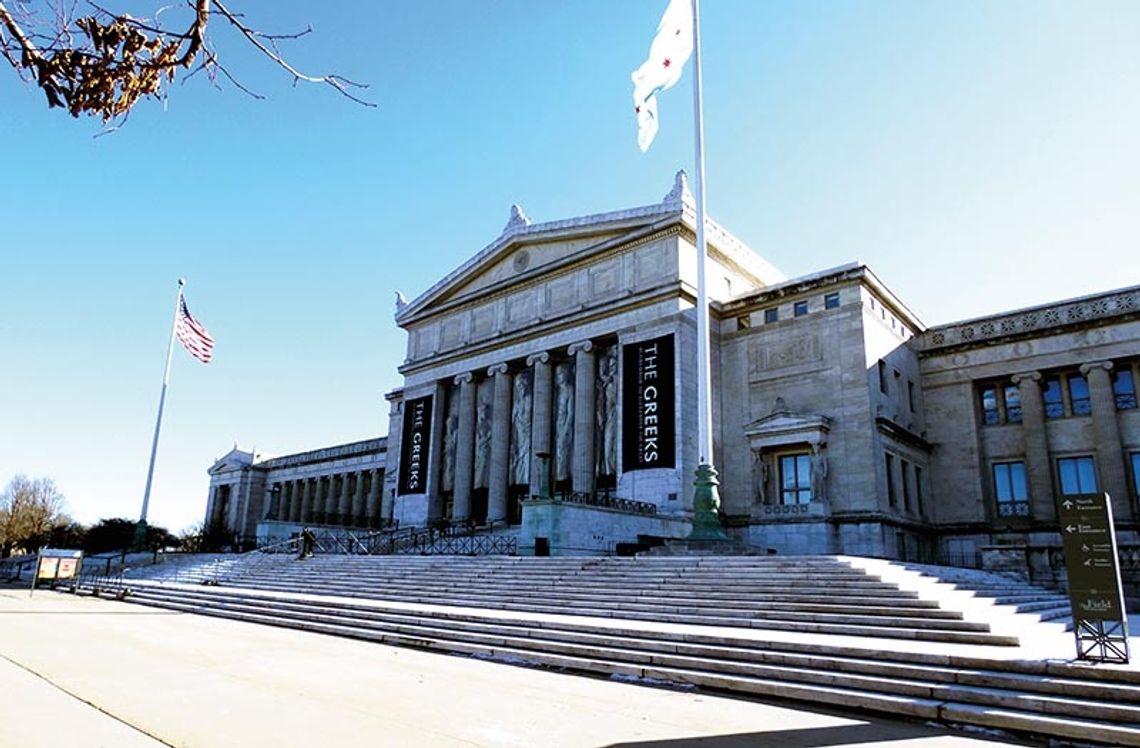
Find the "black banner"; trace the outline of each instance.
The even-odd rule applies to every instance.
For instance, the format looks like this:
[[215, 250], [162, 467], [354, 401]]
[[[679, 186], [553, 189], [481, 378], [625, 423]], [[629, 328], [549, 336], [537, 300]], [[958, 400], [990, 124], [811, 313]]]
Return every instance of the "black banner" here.
[[623, 345], [623, 441], [623, 471], [675, 467], [675, 379], [674, 338], [671, 334], [659, 338]]
[[430, 444], [432, 406], [432, 396], [427, 396], [405, 402], [403, 428], [401, 438], [401, 458], [397, 491], [399, 495], [424, 493], [426, 488], [427, 467]]

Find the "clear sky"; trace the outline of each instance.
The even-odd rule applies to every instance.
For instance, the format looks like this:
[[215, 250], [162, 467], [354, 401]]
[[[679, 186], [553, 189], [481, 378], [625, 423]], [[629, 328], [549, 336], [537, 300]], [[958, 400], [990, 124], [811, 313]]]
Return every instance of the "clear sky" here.
[[[143, 102], [119, 131], [95, 139], [101, 126], [45, 109], [43, 96], [0, 68], [0, 126], [4, 171], [0, 215], [0, 483], [17, 473], [55, 478], [80, 522], [139, 514], [178, 277], [186, 277], [188, 306], [217, 339], [214, 362], [206, 367], [176, 349], [151, 503], [150, 520], [178, 531], [203, 518], [210, 465], [235, 443], [277, 455], [372, 437], [387, 432], [386, 392], [398, 385], [406, 338], [392, 320], [394, 290], [412, 298], [498, 236], [516, 201], [538, 222], [659, 202], [677, 170], [693, 165], [691, 71], [660, 99], [661, 132], [647, 155], [637, 149], [629, 74], [642, 62], [666, 0], [441, 0], [233, 3], [264, 31], [292, 31], [311, 23], [315, 33], [287, 48], [298, 67], [365, 80], [378, 109], [361, 108], [322, 86], [297, 86], [216, 24], [215, 45], [231, 71], [269, 99], [255, 102], [226, 83], [216, 92], [203, 77], [173, 88], [167, 103]], [[864, 261], [929, 325], [1140, 283], [1140, 2], [1124, 1], [704, 0], [702, 14], [709, 214], [791, 277], [856, 260]], [[153, 5], [125, 3], [138, 16]]]

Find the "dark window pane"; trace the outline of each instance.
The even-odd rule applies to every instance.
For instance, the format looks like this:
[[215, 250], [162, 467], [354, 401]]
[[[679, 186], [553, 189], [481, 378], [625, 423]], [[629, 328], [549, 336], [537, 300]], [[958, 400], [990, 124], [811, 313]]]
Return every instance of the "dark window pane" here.
[[1006, 418], [1006, 423], [1022, 423], [1022, 411], [1019, 388], [1015, 385], [1010, 384], [1004, 386], [1004, 391]]
[[769, 308], [764, 311], [764, 319], [765, 323], [772, 323], [778, 321], [778, 308]]
[[824, 296], [825, 309], [831, 309], [839, 307], [839, 293], [831, 293]]
[[1130, 454], [1130, 459], [1132, 471], [1134, 493], [1140, 498], [1140, 452], [1134, 452]]
[[913, 381], [908, 380], [907, 384], [908, 402], [909, 409], [911, 412], [915, 412], [915, 386]]
[[1095, 465], [1092, 457], [1079, 457], [1077, 458], [1063, 458], [1058, 460], [1058, 470], [1062, 495], [1086, 494], [1098, 492], [1095, 471]]
[[1016, 500], [1027, 500], [1028, 496], [1025, 468], [1024, 463], [1020, 462], [1010, 463], [1011, 495]]
[[795, 302], [793, 309], [794, 311], [794, 316], [798, 317], [806, 315], [808, 312], [808, 306], [806, 301]]
[[885, 454], [885, 466], [887, 489], [889, 503], [891, 507], [897, 506], [897, 502], [895, 490], [894, 473], [894, 460], [892, 454]]
[[1060, 379], [1056, 377], [1050, 377], [1045, 380], [1045, 384], [1042, 390], [1042, 395], [1045, 414], [1046, 418], [1058, 418], [1064, 416], [1063, 400]]
[[1113, 388], [1116, 406], [1117, 410], [1137, 409], [1137, 399], [1134, 379], [1130, 368], [1123, 368], [1114, 372], [1113, 383]]
[[1010, 485], [1009, 468], [1009, 464], [1003, 463], [998, 463], [993, 466], [996, 498], [999, 503], [1008, 501], [1012, 499], [1012, 495]]
[[1077, 375], [1069, 375], [1067, 380], [1068, 384], [1071, 406], [1073, 415], [1089, 415], [1091, 411], [1091, 406], [1087, 382], [1083, 376]]
[[878, 362], [878, 368], [879, 386], [882, 393], [887, 393], [887, 367], [884, 361], [880, 359]]
[[981, 391], [981, 401], [983, 413], [983, 422], [987, 425], [994, 425], [1000, 422], [998, 407], [996, 387], [991, 386], [984, 386]]

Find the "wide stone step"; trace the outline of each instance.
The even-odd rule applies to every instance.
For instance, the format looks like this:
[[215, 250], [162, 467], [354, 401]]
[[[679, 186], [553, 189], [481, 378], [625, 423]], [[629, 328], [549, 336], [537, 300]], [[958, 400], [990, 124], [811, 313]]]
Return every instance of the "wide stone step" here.
[[[927, 609], [896, 611], [892, 614], [866, 615], [857, 606], [848, 613], [806, 612], [795, 606], [786, 609], [723, 607], [711, 604], [695, 605], [680, 605], [671, 601], [660, 603], [640, 603], [632, 598], [599, 598], [584, 600], [559, 594], [556, 599], [546, 596], [532, 597], [475, 593], [416, 594], [409, 591], [388, 598], [406, 602], [430, 602], [457, 605], [568, 612], [581, 615], [594, 615], [617, 610], [620, 615], [657, 612], [676, 617], [696, 616], [727, 619], [747, 626], [751, 621], [771, 620], [864, 626], [889, 625], [893, 627], [985, 632], [989, 630], [988, 624], [961, 621], [960, 613]], [[362, 590], [356, 586], [339, 589], [333, 585], [323, 584], [304, 586], [286, 582], [264, 581], [255, 586], [260, 589], [274, 589], [280, 591], [302, 591], [312, 594], [341, 594], [378, 599], [384, 598], [382, 590]]]
[[251, 571], [242, 578], [261, 579], [302, 579], [328, 581], [341, 580], [363, 585], [405, 586], [420, 589], [427, 587], [451, 587], [460, 586], [484, 588], [497, 587], [586, 587], [595, 589], [662, 588], [699, 591], [711, 588], [735, 594], [796, 591], [805, 594], [882, 594], [901, 597], [917, 597], [916, 592], [900, 591], [896, 586], [876, 581], [838, 582], [819, 582], [803, 580], [792, 580], [764, 583], [753, 583], [746, 580], [719, 581], [702, 584], [683, 582], [644, 581], [639, 583], [609, 584], [590, 578], [547, 578], [536, 575], [521, 576], [516, 578], [456, 576], [386, 576], [345, 573], [328, 574], [300, 569], [290, 568], [271, 571]]
[[[139, 589], [136, 601], [196, 612], [448, 651], [487, 652], [492, 656], [511, 657], [544, 664], [652, 678], [738, 692], [878, 709], [875, 704], [891, 703], [891, 711], [929, 719], [941, 718], [943, 707], [979, 705], [995, 707], [1019, 720], [1014, 730], [1041, 731], [1031, 725], [1034, 713], [1069, 724], [1074, 720], [1132, 723], [1140, 721], [1140, 710], [1135, 703], [1135, 693], [1127, 695], [1133, 703], [1117, 703], [979, 686], [947, 684], [948, 668], [923, 668], [903, 663], [891, 663], [889, 672], [874, 674], [860, 673], [851, 658], [841, 665], [817, 656], [804, 660], [804, 666], [761, 664], [734, 658], [712, 659], [707, 646], [696, 654], [654, 652], [646, 638], [575, 643], [552, 638], [550, 630], [521, 635], [498, 623], [498, 631], [462, 631], [431, 621], [376, 630], [380, 623], [367, 617], [376, 611], [329, 608], [278, 600], [203, 596]], [[1137, 739], [1119, 744], [1140, 746], [1140, 725], [1114, 724], [1114, 739]], [[978, 674], [972, 676], [993, 682], [1006, 676], [1002, 673]], [[972, 711], [968, 708], [958, 708], [953, 712], [958, 722]], [[1080, 687], [1110, 691], [1096, 684], [1070, 684], [1069, 689]], [[863, 668], [886, 667], [882, 662], [863, 660]], [[1096, 730], [1079, 736], [1085, 739], [1098, 739]], [[922, 678], [904, 678], [907, 669]], [[1050, 721], [1051, 730], [1068, 730]], [[767, 690], [770, 684], [782, 684], [782, 689]], [[1014, 673], [1013, 683], [1029, 683], [1024, 677], [1019, 681]]]
[[497, 597], [504, 595], [548, 598], [554, 591], [563, 599], [600, 598], [610, 600], [615, 598], [637, 600], [686, 601], [699, 600], [703, 602], [715, 601], [718, 605], [736, 607], [786, 603], [820, 604], [821, 599], [830, 606], [858, 606], [870, 609], [885, 608], [893, 612], [918, 609], [935, 609], [939, 607], [936, 601], [920, 600], [913, 595], [879, 594], [874, 596], [854, 594], [826, 595], [804, 591], [797, 593], [750, 592], [746, 593], [679, 589], [663, 587], [650, 589], [591, 585], [531, 585], [441, 584], [383, 583], [349, 577], [320, 578], [292, 575], [248, 575], [241, 580], [247, 584], [271, 583], [281, 585], [296, 584], [329, 589], [360, 589], [379, 595], [397, 595], [407, 592], [423, 594], [464, 594]]

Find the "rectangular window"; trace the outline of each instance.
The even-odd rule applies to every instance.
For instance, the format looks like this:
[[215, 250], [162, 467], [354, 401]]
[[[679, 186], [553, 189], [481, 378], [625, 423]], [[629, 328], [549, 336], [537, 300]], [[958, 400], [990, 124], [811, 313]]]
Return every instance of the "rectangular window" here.
[[1057, 459], [1059, 481], [1062, 495], [1072, 495], [1096, 493], [1098, 490], [1093, 457], [1075, 457]]
[[1089, 415], [1091, 412], [1091, 404], [1087, 380], [1082, 375], [1070, 374], [1067, 378], [1071, 409], [1072, 415], [1077, 416]]
[[908, 404], [910, 412], [915, 412], [915, 386], [913, 381], [909, 380], [908, 379], [907, 384]]
[[838, 293], [825, 294], [824, 301], [825, 309], [831, 309], [838, 308], [840, 299]]
[[795, 317], [805, 316], [808, 312], [808, 304], [806, 300], [804, 301], [798, 301], [793, 304], [793, 312]]
[[920, 516], [925, 516], [924, 496], [922, 476], [923, 472], [921, 467], [915, 465], [914, 469], [915, 489], [915, 494], [918, 512]]
[[1132, 473], [1134, 495], [1140, 498], [1140, 452], [1132, 452], [1129, 456]]
[[781, 503], [785, 505], [807, 504], [812, 500], [811, 479], [811, 467], [810, 454], [801, 454], [781, 456], [779, 463], [780, 467]]
[[1130, 367], [1125, 366], [1115, 371], [1113, 378], [1113, 390], [1117, 410], [1137, 409], [1137, 395], [1133, 373]]
[[878, 375], [880, 392], [884, 394], [888, 393], [887, 376], [887, 367], [885, 362], [881, 358], [878, 362]]
[[894, 456], [888, 453], [885, 457], [886, 483], [889, 504], [892, 508], [897, 506], [897, 501], [894, 476]]
[[764, 323], [773, 323], [778, 321], [778, 308], [770, 308], [764, 310]]
[[1004, 391], [1005, 419], [1006, 423], [1022, 423], [1022, 409], [1020, 395], [1020, 391], [1017, 385], [1010, 384], [1005, 384]]
[[1023, 516], [1029, 516], [1029, 507], [1026, 476], [1024, 462], [1013, 462], [997, 463], [993, 464], [993, 475], [995, 496], [997, 504], [997, 513], [999, 517]]
[[911, 511], [911, 497], [908, 478], [909, 468], [908, 460], [900, 459], [901, 484], [903, 499], [903, 506], [907, 511]]
[[981, 392], [981, 401], [983, 420], [984, 425], [995, 425], [1000, 423], [1000, 415], [997, 396], [997, 388], [992, 385], [987, 385], [982, 387]]
[[1045, 417], [1050, 419], [1055, 418], [1059, 418], [1064, 416], [1064, 408], [1060, 377], [1053, 376], [1045, 379], [1042, 389], [1042, 395]]

